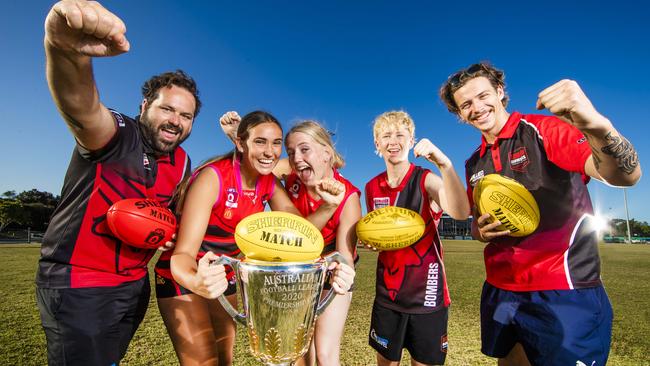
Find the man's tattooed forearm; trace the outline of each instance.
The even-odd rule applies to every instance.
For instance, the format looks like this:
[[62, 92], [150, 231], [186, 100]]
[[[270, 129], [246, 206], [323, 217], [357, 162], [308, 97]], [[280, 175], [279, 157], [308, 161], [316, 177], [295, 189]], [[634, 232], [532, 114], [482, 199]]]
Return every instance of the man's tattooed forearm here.
[[[612, 156], [616, 159], [619, 169], [628, 174], [632, 174], [638, 165], [639, 163], [637, 153], [630, 142], [620, 136], [612, 136], [611, 131], [604, 137], [608, 144], [600, 149], [605, 154]], [[596, 167], [599, 165], [596, 162]]]

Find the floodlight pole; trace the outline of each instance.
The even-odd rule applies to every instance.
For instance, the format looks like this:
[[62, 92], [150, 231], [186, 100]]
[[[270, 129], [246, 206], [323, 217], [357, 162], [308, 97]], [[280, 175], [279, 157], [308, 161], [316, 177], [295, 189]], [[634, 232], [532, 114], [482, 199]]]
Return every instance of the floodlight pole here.
[[631, 238], [631, 234], [629, 220], [629, 214], [627, 200], [627, 192], [626, 188], [623, 188], [624, 196], [624, 203], [626, 215], [627, 233], [627, 237], [628, 235], [627, 241], [628, 243], [632, 243]]

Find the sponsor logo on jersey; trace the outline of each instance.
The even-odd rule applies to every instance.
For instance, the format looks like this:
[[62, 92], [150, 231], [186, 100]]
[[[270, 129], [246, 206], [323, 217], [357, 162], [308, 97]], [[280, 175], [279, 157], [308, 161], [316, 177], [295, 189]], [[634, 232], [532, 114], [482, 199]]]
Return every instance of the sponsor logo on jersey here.
[[119, 128], [120, 127], [125, 127], [125, 123], [123, 118], [121, 114], [119, 112], [112, 110], [110, 110], [114, 117], [117, 122]]
[[425, 294], [425, 300], [422, 306], [429, 307], [437, 307], [437, 301], [439, 281], [439, 263], [429, 263], [428, 273]]
[[251, 190], [247, 190], [243, 192], [243, 195], [252, 201], [253, 204], [255, 204], [257, 199], [257, 194], [255, 191]]
[[578, 144], [581, 144], [587, 141], [586, 137], [583, 137], [579, 139], [575, 142]]
[[233, 214], [232, 215], [232, 210], [230, 209], [226, 209], [224, 212], [224, 218], [229, 219], [231, 219]]
[[485, 174], [483, 170], [473, 174], [470, 178], [470, 184], [471, 186], [475, 186], [476, 182], [482, 178], [483, 178]]
[[531, 163], [527, 155], [525, 147], [520, 147], [511, 152], [509, 152], [509, 156], [510, 166], [513, 171], [517, 171], [522, 172], [526, 171], [526, 167]]
[[386, 207], [390, 205], [390, 198], [388, 197], [375, 197], [377, 198], [373, 198], [373, 210], [375, 210], [381, 208]]
[[237, 208], [238, 206], [238, 193], [236, 189], [231, 187], [226, 190], [226, 199], [225, 206], [229, 208]]
[[388, 348], [388, 343], [389, 343], [387, 339], [380, 337], [377, 335], [374, 329], [371, 329], [370, 336], [376, 343], [385, 348]]

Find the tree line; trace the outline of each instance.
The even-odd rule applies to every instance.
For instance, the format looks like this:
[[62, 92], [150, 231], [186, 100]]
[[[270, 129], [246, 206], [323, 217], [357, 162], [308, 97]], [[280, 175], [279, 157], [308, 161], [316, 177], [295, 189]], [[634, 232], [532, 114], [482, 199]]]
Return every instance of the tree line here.
[[[45, 231], [49, 222], [51, 216], [61, 197], [48, 192], [34, 189], [17, 193], [15, 191], [7, 191], [0, 195], [0, 234], [8, 227], [20, 230], [30, 228], [35, 231]], [[629, 220], [631, 236], [646, 237], [650, 237], [650, 225], [646, 222], [638, 221], [634, 219]], [[613, 236], [627, 236], [627, 227], [626, 220], [616, 218], [609, 221], [609, 231], [604, 233]]]
[[34, 189], [16, 194], [16, 191], [5, 191], [0, 197], [0, 233], [2, 233], [8, 228], [19, 230], [30, 228], [35, 231], [45, 231], [49, 222], [51, 216], [60, 199], [60, 196], [56, 196], [51, 193]]
[[[629, 222], [630, 228], [630, 232], [631, 236], [639, 237], [643, 237], [647, 238], [650, 237], [650, 225], [646, 222], [638, 221], [634, 219], [630, 219]], [[617, 237], [623, 236], [623, 237], [627, 236], [627, 224], [625, 219], [619, 219], [615, 218], [617, 219], [612, 219], [609, 223], [609, 232], [605, 233]]]

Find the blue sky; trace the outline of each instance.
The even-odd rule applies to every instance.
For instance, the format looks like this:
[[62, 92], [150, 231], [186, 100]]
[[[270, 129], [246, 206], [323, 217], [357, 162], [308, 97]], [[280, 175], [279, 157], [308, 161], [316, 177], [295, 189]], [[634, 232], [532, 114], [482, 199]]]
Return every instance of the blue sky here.
[[[648, 121], [650, 114], [650, 41], [649, 5], [643, 2], [485, 2], [387, 1], [213, 1], [110, 1], [102, 3], [125, 20], [132, 48], [128, 54], [95, 61], [95, 76], [104, 104], [130, 115], [136, 115], [141, 83], [152, 74], [182, 67], [198, 81], [204, 106], [185, 145], [195, 164], [230, 147], [217, 125], [218, 117], [227, 110], [249, 111], [260, 108], [275, 114], [287, 128], [304, 117], [319, 120], [336, 133], [337, 148], [348, 160], [342, 173], [362, 189], [366, 181], [384, 169], [383, 161], [373, 153], [371, 126], [374, 116], [391, 109], [405, 109], [415, 118], [417, 138], [427, 137], [449, 155], [461, 175], [464, 161], [479, 143], [479, 133], [450, 115], [437, 97], [437, 89], [450, 73], [477, 61], [488, 60], [506, 71], [511, 110], [533, 113], [537, 93], [562, 78], [576, 79], [599, 111], [611, 119], [637, 149], [647, 175], [650, 164]], [[39, 1], [14, 1], [1, 15], [0, 30], [3, 55], [0, 59], [0, 109], [3, 113], [4, 137], [0, 149], [0, 191], [36, 189], [59, 193], [74, 142], [51, 100], [44, 76], [43, 22], [51, 3]], [[623, 191], [593, 181], [589, 186], [595, 206], [605, 215], [624, 218]], [[649, 222], [650, 184], [645, 176], [637, 186], [627, 189], [630, 217]], [[415, 160], [426, 167], [428, 162]]]

